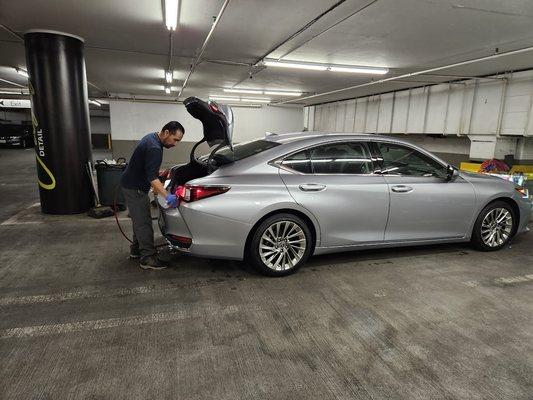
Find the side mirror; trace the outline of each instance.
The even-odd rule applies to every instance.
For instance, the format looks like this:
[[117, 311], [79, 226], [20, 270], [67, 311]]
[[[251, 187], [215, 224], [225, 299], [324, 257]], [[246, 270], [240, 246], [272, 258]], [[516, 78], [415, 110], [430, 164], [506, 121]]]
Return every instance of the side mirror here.
[[459, 171], [450, 165], [448, 165], [447, 168], [446, 172], [447, 172], [446, 178], [446, 182], [449, 182], [455, 180], [459, 175]]

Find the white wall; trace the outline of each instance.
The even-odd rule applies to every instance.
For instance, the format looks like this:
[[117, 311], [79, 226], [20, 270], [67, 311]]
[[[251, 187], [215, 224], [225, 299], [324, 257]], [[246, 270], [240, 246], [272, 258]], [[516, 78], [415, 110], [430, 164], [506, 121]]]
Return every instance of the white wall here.
[[[196, 142], [203, 137], [201, 123], [190, 115], [182, 104], [169, 104], [123, 101], [117, 101], [111, 100], [110, 105], [111, 131], [113, 140], [137, 140], [150, 132], [159, 131], [166, 122], [173, 120], [179, 121], [184, 126], [186, 133], [183, 141]], [[303, 108], [262, 106], [264, 107], [258, 108], [233, 107], [235, 121], [234, 130], [234, 142], [236, 143], [263, 137], [266, 131], [278, 133], [283, 132], [299, 131], [303, 129]]]
[[[449, 139], [422, 143], [429, 151], [462, 154], [468, 154], [470, 159], [502, 158], [508, 154], [514, 154], [517, 159], [530, 160], [533, 143], [533, 70], [510, 74], [493, 76], [498, 79], [477, 79], [448, 84], [442, 84], [430, 86], [308, 107], [304, 116], [304, 122], [310, 130], [355, 133], [400, 134], [410, 135], [411, 140], [417, 136], [432, 134], [446, 135]], [[458, 137], [470, 138], [470, 142], [453, 140]], [[448, 140], [451, 145], [442, 146]]]
[[528, 136], [533, 137], [533, 70], [511, 74], [494, 76], [498, 80], [470, 80], [452, 84], [442, 84], [378, 95], [309, 107], [306, 120], [310, 130], [324, 131], [390, 134], [422, 134]]

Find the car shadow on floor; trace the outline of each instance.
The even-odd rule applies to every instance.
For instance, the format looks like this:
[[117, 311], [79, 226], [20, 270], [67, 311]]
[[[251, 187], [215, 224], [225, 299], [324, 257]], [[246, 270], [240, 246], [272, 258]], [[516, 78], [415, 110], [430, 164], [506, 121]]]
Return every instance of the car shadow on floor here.
[[[439, 255], [452, 255], [467, 256], [478, 252], [468, 242], [460, 243], [439, 244], [371, 249], [362, 249], [337, 253], [312, 256], [302, 268], [304, 270], [311, 268], [315, 270], [322, 267], [330, 267], [336, 264], [358, 263], [375, 261], [377, 263], [403, 258], [416, 257], [421, 258]], [[165, 250], [164, 258], [168, 260], [171, 266], [178, 269], [186, 268], [190, 272], [201, 270], [228, 277], [257, 276], [261, 275], [243, 261], [237, 261], [217, 259], [205, 259], [192, 257], [182, 253]], [[501, 251], [511, 250], [514, 245], [520, 245], [527, 241], [526, 235], [518, 235]]]

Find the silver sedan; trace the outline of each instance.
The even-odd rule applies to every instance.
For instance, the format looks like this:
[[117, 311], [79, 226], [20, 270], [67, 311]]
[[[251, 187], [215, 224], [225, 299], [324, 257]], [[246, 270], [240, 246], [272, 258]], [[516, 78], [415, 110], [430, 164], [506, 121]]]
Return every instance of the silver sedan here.
[[526, 190], [508, 181], [485, 175], [461, 172], [423, 149], [398, 139], [373, 135], [344, 135], [304, 132], [284, 135], [269, 135], [265, 138], [232, 146], [227, 141], [208, 157], [194, 158], [194, 150], [189, 165], [173, 168], [170, 189], [177, 192], [181, 200], [179, 208], [168, 208], [163, 199], [159, 199], [160, 211], [159, 226], [171, 247], [195, 256], [240, 260], [244, 259], [265, 275], [282, 276], [295, 272], [313, 254], [324, 254], [358, 249], [470, 241], [475, 248], [484, 251], [497, 250], [505, 246], [514, 235], [526, 231], [532, 207]]

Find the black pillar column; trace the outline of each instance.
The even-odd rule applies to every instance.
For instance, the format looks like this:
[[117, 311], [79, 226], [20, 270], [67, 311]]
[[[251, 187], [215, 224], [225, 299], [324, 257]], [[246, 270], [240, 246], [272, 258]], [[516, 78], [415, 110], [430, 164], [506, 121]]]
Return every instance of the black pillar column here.
[[29, 31], [24, 35], [32, 110], [32, 114], [37, 162], [37, 170], [42, 212], [49, 214], [75, 214], [87, 211], [94, 203], [85, 166], [88, 160], [92, 161], [90, 138], [87, 85], [84, 56], [84, 43], [82, 39], [66, 34], [47, 31]]

